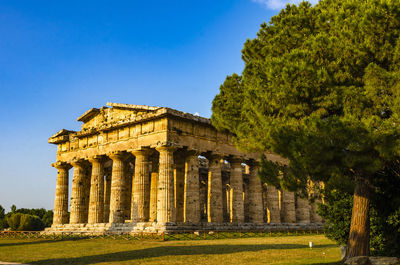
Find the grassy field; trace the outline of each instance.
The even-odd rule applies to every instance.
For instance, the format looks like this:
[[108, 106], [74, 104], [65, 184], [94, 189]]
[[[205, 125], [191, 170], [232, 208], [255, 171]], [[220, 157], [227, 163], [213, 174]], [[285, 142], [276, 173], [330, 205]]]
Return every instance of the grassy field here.
[[[5, 261], [35, 264], [167, 264], [200, 264], [204, 265], [211, 264], [233, 264], [237, 265], [246, 264], [338, 264], [340, 257], [339, 247], [322, 235], [309, 235], [307, 236], [295, 236], [252, 238], [206, 240], [154, 241], [147, 240], [143, 241], [107, 238], [68, 240], [61, 241], [44, 239], [0, 239], [0, 261]], [[310, 249], [308, 245], [309, 240], [314, 242], [314, 248]]]

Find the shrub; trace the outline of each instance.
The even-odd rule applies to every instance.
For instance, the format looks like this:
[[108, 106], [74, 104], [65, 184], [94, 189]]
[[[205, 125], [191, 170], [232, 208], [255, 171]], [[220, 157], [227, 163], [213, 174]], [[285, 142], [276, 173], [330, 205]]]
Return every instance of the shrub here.
[[44, 224], [42, 220], [37, 216], [26, 214], [19, 213], [15, 213], [13, 214], [12, 214], [6, 219], [8, 224], [11, 229], [11, 230], [18, 231], [36, 231], [43, 230], [44, 226]]
[[46, 212], [42, 218], [42, 220], [44, 224], [45, 227], [50, 227], [52, 225], [53, 221], [53, 211], [51, 210], [50, 210], [46, 211]]
[[[370, 240], [371, 254], [381, 256], [395, 256], [400, 257], [400, 208], [391, 208], [391, 203], [384, 197], [375, 197], [371, 204], [370, 215]], [[320, 204], [318, 212], [326, 221], [326, 236], [341, 245], [345, 245], [348, 239], [350, 228], [351, 215], [353, 203], [353, 198], [351, 194], [345, 193], [334, 190], [326, 193], [325, 200], [326, 204]], [[380, 205], [386, 201], [386, 205], [385, 209], [381, 208]]]

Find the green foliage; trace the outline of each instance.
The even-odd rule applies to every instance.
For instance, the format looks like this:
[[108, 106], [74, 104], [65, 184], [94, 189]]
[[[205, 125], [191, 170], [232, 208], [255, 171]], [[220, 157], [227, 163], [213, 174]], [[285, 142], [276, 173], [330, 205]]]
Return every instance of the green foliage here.
[[46, 212], [42, 218], [42, 220], [44, 224], [45, 227], [50, 227], [52, 225], [53, 221], [53, 211], [51, 210], [50, 210], [46, 211]]
[[7, 217], [6, 220], [11, 230], [16, 231], [17, 231], [20, 225], [21, 219], [21, 218], [23, 214], [19, 213], [13, 213]]
[[[261, 179], [271, 184], [285, 189], [305, 191], [308, 179], [318, 182], [322, 180], [330, 191], [337, 186], [339, 192], [347, 192], [355, 182], [377, 184], [383, 176], [378, 173], [400, 157], [400, 1], [384, 0], [322, 0], [313, 6], [305, 1], [297, 5], [289, 5], [267, 23], [262, 24], [256, 38], [247, 40], [242, 51], [242, 58], [246, 66], [241, 75], [228, 76], [213, 102], [212, 124], [218, 129], [234, 133], [236, 145], [243, 150], [264, 152], [270, 151], [286, 159], [289, 165], [285, 167], [272, 162], [262, 161]], [[343, 215], [338, 206], [332, 205], [333, 210]], [[394, 215], [393, 224], [397, 220]]]
[[36, 208], [31, 209], [23, 208], [18, 208], [20, 209], [15, 209], [15, 213], [20, 213], [33, 215], [37, 216], [42, 219], [46, 213], [47, 212], [46, 209], [42, 208], [34, 209]]
[[0, 204], [0, 219], [3, 219], [5, 216], [5, 210]]
[[346, 0], [342, 1], [324, 0], [313, 6], [306, 2], [295, 5], [289, 5], [276, 16], [272, 17], [270, 22], [262, 24], [256, 39], [246, 41], [242, 53], [245, 66], [241, 76], [236, 75], [228, 76], [213, 102], [212, 122], [218, 129], [231, 131], [236, 137], [236, 142], [240, 148], [250, 151], [262, 151], [269, 150], [289, 160], [290, 170], [282, 182], [286, 187], [292, 184], [305, 185], [304, 178], [309, 177], [318, 181], [327, 181], [333, 176], [346, 176], [353, 178], [355, 174], [368, 177], [381, 170], [387, 161], [399, 156], [400, 148], [400, 71], [400, 1], [358, 0]]
[[327, 237], [333, 240], [342, 245], [346, 245], [349, 235], [351, 218], [352, 210], [352, 205], [353, 199], [351, 194], [344, 193], [337, 191], [332, 191], [327, 193], [325, 199], [326, 204], [319, 204], [319, 208], [318, 212], [321, 217], [323, 217], [327, 225], [325, 226], [326, 232]]
[[8, 226], [8, 225], [5, 219], [5, 210], [0, 204], [0, 230], [3, 229], [7, 228]]
[[234, 74], [227, 77], [223, 85], [220, 86], [220, 94], [215, 97], [213, 101], [212, 109], [213, 113], [211, 118], [214, 126], [220, 130], [226, 130], [235, 133], [237, 127], [241, 122], [242, 118], [241, 111], [241, 107], [243, 99], [243, 95], [241, 85], [241, 78], [238, 74]]
[[21, 208], [19, 209], [14, 205], [11, 206], [11, 210], [9, 213], [5, 214], [4, 208], [0, 204], [0, 229], [4, 229], [10, 227], [11, 230], [41, 230], [45, 227], [51, 227], [53, 220], [53, 210], [47, 210], [43, 208], [34, 209]]
[[36, 231], [43, 230], [44, 226], [44, 224], [41, 219], [37, 216], [32, 215], [28, 214], [18, 213], [13, 213], [6, 219], [9, 226], [13, 231]]

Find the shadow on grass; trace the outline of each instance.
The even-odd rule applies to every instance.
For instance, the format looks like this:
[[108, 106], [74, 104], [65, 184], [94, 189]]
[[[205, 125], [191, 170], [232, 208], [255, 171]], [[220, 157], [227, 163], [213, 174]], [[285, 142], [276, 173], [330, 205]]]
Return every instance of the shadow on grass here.
[[55, 243], [65, 241], [73, 241], [82, 240], [86, 238], [72, 238], [70, 239], [55, 239], [39, 240], [24, 242], [20, 242], [4, 243], [0, 243], [0, 248], [3, 247], [17, 246], [24, 245], [40, 244], [45, 243]]
[[[272, 249], [303, 249], [309, 247], [305, 245], [295, 244], [266, 244], [262, 245], [213, 245], [191, 246], [165, 246], [136, 250], [125, 251], [103, 254], [70, 258], [58, 258], [35, 261], [29, 264], [94, 264], [104, 262], [111, 262], [132, 261], [147, 258], [153, 258], [167, 256], [201, 255], [224, 254], [230, 254], [234, 253], [265, 250]], [[328, 245], [321, 245], [317, 248], [336, 247], [332, 243]], [[328, 264], [337, 264], [335, 263], [325, 263]]]

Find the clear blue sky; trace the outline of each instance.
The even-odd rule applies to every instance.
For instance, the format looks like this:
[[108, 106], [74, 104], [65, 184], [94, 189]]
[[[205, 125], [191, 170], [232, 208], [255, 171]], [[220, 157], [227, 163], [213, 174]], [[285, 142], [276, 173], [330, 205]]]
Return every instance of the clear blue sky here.
[[241, 50], [246, 39], [255, 37], [261, 23], [269, 20], [271, 16], [277, 14], [286, 1], [272, 0], [134, 1], [71, 0], [62, 1], [0, 0], [0, 95], [2, 107], [0, 118], [0, 204], [8, 211], [13, 203], [19, 208], [53, 208], [57, 170], [49, 165], [56, 160], [56, 147], [47, 143], [49, 137], [62, 128], [79, 130], [81, 124], [75, 119], [91, 107], [102, 107], [107, 101], [122, 103], [169, 107], [207, 117], [211, 116], [211, 103], [226, 75], [242, 71]]

